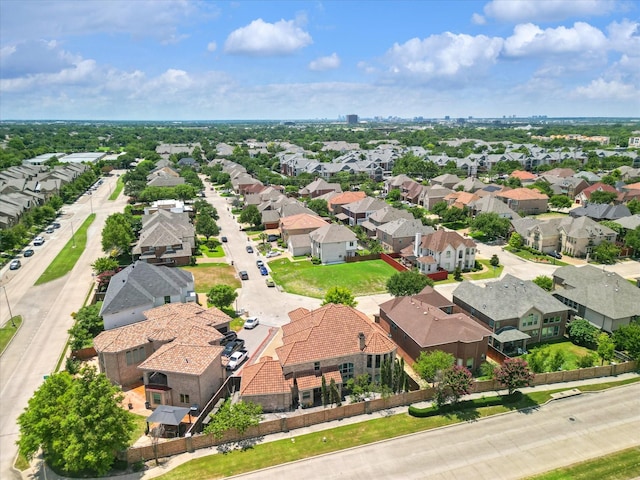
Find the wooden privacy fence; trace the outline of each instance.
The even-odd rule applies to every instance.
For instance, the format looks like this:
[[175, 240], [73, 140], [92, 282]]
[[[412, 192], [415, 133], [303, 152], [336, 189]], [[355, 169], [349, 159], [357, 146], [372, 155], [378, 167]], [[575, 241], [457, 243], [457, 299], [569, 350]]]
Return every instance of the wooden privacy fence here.
[[[229, 432], [220, 439], [215, 439], [211, 434], [197, 434], [187, 437], [172, 439], [153, 446], [133, 447], [125, 451], [119, 452], [119, 459], [132, 463], [149, 460], [156, 457], [160, 458], [246, 439], [255, 438], [346, 418], [425, 401], [433, 399], [435, 389], [427, 388], [383, 398], [313, 411], [306, 413], [283, 413], [281, 418], [262, 422], [258, 426], [250, 428], [241, 437], [234, 432]], [[636, 361], [567, 371], [536, 374], [532, 385], [549, 384], [618, 375], [636, 370]], [[472, 393], [496, 391], [505, 389], [496, 380], [474, 381]]]

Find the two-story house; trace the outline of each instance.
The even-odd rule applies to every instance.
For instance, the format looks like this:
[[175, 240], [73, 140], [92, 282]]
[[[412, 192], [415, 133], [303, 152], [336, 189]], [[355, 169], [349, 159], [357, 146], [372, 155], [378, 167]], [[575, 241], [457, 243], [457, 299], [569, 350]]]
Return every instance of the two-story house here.
[[424, 235], [416, 233], [413, 244], [402, 250], [401, 254], [405, 261], [417, 267], [420, 273], [425, 274], [435, 273], [440, 270], [453, 271], [458, 267], [463, 270], [470, 269], [475, 265], [476, 244], [472, 239], [463, 237], [456, 232], [441, 229], [433, 233]]
[[344, 263], [345, 259], [354, 255], [357, 249], [357, 237], [351, 230], [343, 225], [333, 224], [329, 224], [313, 231], [309, 235], [311, 242], [311, 256], [319, 258], [322, 264]]

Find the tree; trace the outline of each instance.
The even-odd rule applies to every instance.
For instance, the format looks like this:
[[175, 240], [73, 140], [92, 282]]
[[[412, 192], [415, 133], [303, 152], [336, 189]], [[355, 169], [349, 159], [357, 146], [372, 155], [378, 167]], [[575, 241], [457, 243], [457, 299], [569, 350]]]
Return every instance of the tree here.
[[490, 257], [490, 262], [489, 262], [492, 267], [498, 267], [500, 263], [499, 260], [499, 256], [498, 258], [497, 254], [493, 254], [491, 258]]
[[308, 201], [306, 206], [310, 209], [316, 213], [321, 216], [328, 216], [329, 214], [328, 205], [326, 200], [322, 199], [313, 199]]
[[552, 195], [549, 200], [549, 205], [556, 208], [566, 208], [571, 207], [573, 202], [568, 196], [564, 195]]
[[408, 296], [416, 294], [423, 290], [427, 286], [433, 286], [434, 284], [432, 279], [416, 271], [405, 270], [394, 274], [386, 281], [386, 287], [389, 293], [394, 296]]
[[441, 218], [446, 210], [448, 209], [448, 205], [446, 201], [441, 201], [434, 204], [431, 210], [433, 214], [437, 215]]
[[439, 350], [434, 350], [428, 352], [422, 351], [413, 366], [414, 369], [419, 376], [426, 381], [431, 382], [435, 381], [439, 373], [454, 365], [455, 359], [453, 355]]
[[231, 404], [231, 399], [227, 399], [205, 428], [204, 433], [211, 434], [218, 439], [222, 438], [225, 433], [234, 429], [239, 435], [243, 435], [250, 427], [258, 425], [262, 418], [262, 406], [254, 403], [241, 401]]
[[615, 344], [612, 338], [607, 334], [607, 333], [603, 332], [598, 335], [597, 340], [597, 353], [601, 360], [601, 365], [603, 365], [605, 361], [610, 361], [614, 358], [615, 348]]
[[635, 256], [640, 256], [640, 226], [637, 226], [636, 228], [627, 232], [624, 239], [625, 246], [632, 248]]
[[510, 225], [509, 219], [501, 217], [496, 213], [489, 212], [487, 213], [481, 213], [471, 220], [469, 225], [472, 232], [480, 232], [490, 239], [494, 239], [498, 237], [506, 237], [509, 231]]
[[116, 213], [111, 215], [106, 219], [105, 226], [102, 231], [102, 245], [103, 251], [108, 252], [115, 249], [121, 252], [129, 252], [131, 244], [135, 239], [132, 223], [131, 215], [120, 213]]
[[219, 234], [220, 230], [214, 219], [206, 212], [203, 212], [197, 215], [196, 222], [196, 233], [205, 236], [207, 241], [211, 237]]
[[261, 214], [256, 205], [247, 205], [243, 210], [239, 217], [239, 222], [244, 223], [248, 223], [254, 226], [258, 226], [262, 223], [262, 219]]
[[589, 203], [602, 204], [609, 204], [613, 202], [617, 198], [618, 194], [615, 192], [604, 191], [600, 190], [595, 190], [597, 191], [592, 192], [589, 199]]
[[100, 315], [100, 310], [103, 303], [99, 302], [95, 304], [82, 307], [75, 315], [75, 322], [72, 328], [67, 332], [71, 335], [70, 344], [71, 350], [77, 350], [88, 347], [93, 346], [93, 340], [98, 334], [104, 330], [104, 324], [103, 319]]
[[115, 270], [117, 269], [119, 265], [118, 261], [114, 258], [106, 256], [108, 257], [100, 257], [94, 261], [91, 265], [96, 275], [100, 275], [102, 273]]
[[208, 301], [216, 307], [221, 309], [230, 305], [235, 301], [238, 296], [238, 293], [231, 286], [223, 284], [219, 284], [211, 288], [208, 293], [207, 296]]
[[633, 358], [637, 361], [640, 361], [640, 322], [636, 321], [620, 327], [613, 333], [613, 339], [617, 348], [620, 350], [625, 351]]
[[602, 241], [598, 246], [594, 248], [593, 253], [594, 258], [599, 262], [605, 264], [613, 264], [619, 256], [621, 249], [613, 243], [606, 241]]
[[128, 446], [130, 436], [134, 428], [131, 414], [120, 407], [123, 396], [119, 388], [112, 385], [104, 374], [97, 374], [95, 367], [85, 367], [80, 372], [79, 377], [73, 377], [67, 372], [56, 373], [48, 377], [29, 401], [26, 409], [19, 417], [20, 438], [18, 442], [20, 453], [30, 460], [40, 447], [52, 467], [72, 476], [103, 475], [107, 473], [116, 459], [115, 454]]
[[322, 305], [333, 304], [341, 304], [346, 305], [354, 308], [357, 304], [351, 291], [345, 287], [337, 286], [333, 286], [328, 289], [325, 295]]
[[515, 249], [519, 249], [521, 248], [523, 244], [523, 239], [522, 237], [519, 233], [515, 232], [510, 236], [509, 242], [508, 243], [511, 248]]
[[570, 322], [567, 328], [571, 341], [576, 344], [590, 348], [596, 345], [596, 342], [598, 333], [598, 329], [585, 319], [575, 319]]
[[387, 200], [392, 201], [392, 202], [399, 201], [401, 198], [401, 190], [396, 188], [391, 190], [387, 193]]
[[627, 206], [631, 213], [635, 215], [636, 214], [640, 213], [640, 199], [634, 198], [627, 203]]
[[546, 291], [551, 291], [553, 287], [553, 281], [552, 277], [547, 276], [543, 275], [540, 275], [533, 279], [533, 284], [534, 283]]
[[509, 395], [511, 395], [518, 389], [530, 385], [535, 376], [531, 371], [526, 361], [520, 358], [507, 358], [501, 366], [496, 369], [495, 377], [500, 384], [508, 388]]
[[457, 403], [462, 396], [470, 393], [473, 379], [469, 370], [462, 366], [454, 365], [445, 370], [442, 374], [442, 378], [438, 383], [436, 393], [436, 403], [440, 407], [450, 402]]

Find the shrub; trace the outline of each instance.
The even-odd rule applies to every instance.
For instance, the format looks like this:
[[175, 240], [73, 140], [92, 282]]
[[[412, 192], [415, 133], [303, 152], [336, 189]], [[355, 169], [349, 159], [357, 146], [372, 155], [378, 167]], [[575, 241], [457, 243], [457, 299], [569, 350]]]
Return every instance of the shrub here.
[[582, 356], [577, 359], [577, 366], [580, 368], [589, 368], [594, 366], [596, 361], [596, 355], [592, 353]]
[[315, 265], [319, 265], [321, 262], [321, 260], [317, 257], [312, 257], [311, 259], [311, 263]]
[[584, 346], [588, 348], [593, 348], [596, 346], [596, 342], [599, 330], [585, 319], [575, 319], [569, 324], [567, 329], [572, 342], [578, 345]]

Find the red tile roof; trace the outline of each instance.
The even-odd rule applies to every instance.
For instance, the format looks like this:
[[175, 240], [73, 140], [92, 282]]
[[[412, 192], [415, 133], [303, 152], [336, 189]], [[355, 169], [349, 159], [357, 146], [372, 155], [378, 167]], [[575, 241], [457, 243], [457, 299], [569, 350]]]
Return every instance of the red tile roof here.
[[171, 372], [192, 375], [201, 375], [217, 358], [218, 360], [224, 348], [220, 346], [187, 345], [174, 342], [162, 346], [155, 352], [139, 365], [139, 369], [166, 372]]
[[515, 200], [548, 200], [549, 197], [545, 194], [541, 193], [539, 190], [531, 188], [526, 188], [516, 188], [511, 190], [500, 192], [495, 195], [498, 197], [505, 198]]
[[256, 364], [244, 366], [241, 376], [240, 396], [252, 395], [258, 395], [291, 392], [290, 382], [285, 379], [283, 373], [280, 363], [270, 357], [264, 357]]
[[618, 193], [616, 189], [611, 186], [601, 182], [598, 182], [582, 190], [581, 194], [585, 196], [588, 200], [591, 195], [594, 191], [604, 191], [609, 192]]
[[532, 180], [536, 179], [536, 175], [529, 172], [525, 171], [516, 170], [511, 173], [510, 176], [511, 177], [517, 178], [521, 180]]

